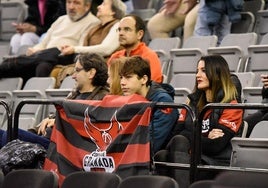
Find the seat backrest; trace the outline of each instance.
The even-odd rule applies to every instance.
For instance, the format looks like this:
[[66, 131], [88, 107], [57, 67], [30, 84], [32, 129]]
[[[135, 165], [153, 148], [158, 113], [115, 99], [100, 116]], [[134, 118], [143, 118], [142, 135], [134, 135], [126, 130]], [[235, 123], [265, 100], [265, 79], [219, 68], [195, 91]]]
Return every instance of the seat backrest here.
[[257, 34], [253, 32], [251, 33], [232, 33], [225, 36], [222, 41], [219, 47], [209, 48], [208, 51], [209, 54], [216, 54], [220, 55], [225, 58], [229, 66], [230, 71], [233, 72], [242, 72], [245, 68], [246, 61], [248, 57], [248, 50], [247, 50], [249, 45], [255, 45], [257, 42]]
[[183, 45], [182, 48], [170, 50], [170, 64], [167, 72], [168, 80], [169, 81], [172, 79], [173, 75], [181, 73], [195, 73], [196, 71], [196, 66], [197, 62], [201, 57], [201, 56], [206, 54], [209, 47], [215, 47], [217, 42], [217, 37], [213, 35], [209, 36], [193, 36], [187, 39]]
[[0, 7], [2, 7], [1, 16], [1, 34], [0, 39], [5, 40], [10, 40], [12, 35], [16, 33], [16, 31], [14, 27], [12, 25], [13, 22], [18, 23], [22, 22], [24, 20], [26, 13], [26, 9], [25, 5], [21, 2], [17, 1], [18, 2], [5, 2], [0, 4]]
[[69, 76], [65, 77], [61, 84], [59, 89], [72, 89], [75, 85], [76, 82], [75, 81], [72, 77], [73, 76]]
[[12, 78], [2, 78], [0, 81], [0, 91], [9, 91], [18, 90], [22, 88], [23, 80], [23, 79], [19, 77], [16, 77]]
[[250, 71], [255, 73], [255, 79], [253, 85], [256, 86], [261, 86], [259, 85], [261, 82], [261, 74], [267, 74], [268, 68], [266, 59], [268, 59], [268, 45], [252, 45], [248, 47], [249, 58], [245, 65], [245, 70], [246, 72], [250, 72]]
[[170, 50], [176, 48], [180, 48], [181, 42], [180, 38], [178, 37], [172, 37], [168, 38], [155, 38], [151, 40], [148, 46], [150, 48], [153, 50], [163, 50], [169, 55]]
[[213, 186], [211, 187], [220, 188], [237, 188], [254, 187], [263, 188], [268, 186], [268, 173], [258, 172], [248, 172], [242, 171], [244, 172], [238, 171], [227, 171], [225, 172], [219, 173], [217, 177], [214, 179]]
[[[262, 99], [262, 87], [244, 87], [243, 89], [242, 87], [243, 98], [244, 96], [243, 102], [248, 103], [261, 103]], [[244, 117], [248, 116], [248, 115], [252, 114], [258, 110], [245, 109], [244, 112]]]
[[256, 19], [253, 13], [251, 12], [241, 12], [241, 20], [238, 22], [232, 23], [231, 28], [231, 33], [246, 33], [253, 32], [254, 30], [255, 21]]
[[10, 45], [6, 44], [8, 45], [0, 45], [0, 62], [2, 62], [5, 56], [9, 55], [10, 53]]
[[252, 13], [255, 17], [257, 16], [257, 12], [260, 10], [264, 10], [265, 6], [265, 0], [244, 0], [243, 9], [243, 11], [248, 11]]
[[136, 9], [147, 9], [149, 4], [150, 0], [141, 0], [143, 1], [139, 0], [132, 0], [133, 8]]
[[12, 171], [5, 176], [2, 188], [11, 188], [15, 187], [26, 188], [32, 187], [39, 188], [57, 188], [58, 186], [58, 179], [55, 173], [48, 171], [36, 169], [25, 169], [21, 170], [16, 170]]
[[[21, 101], [23, 99], [39, 99], [46, 98], [46, 94], [44, 90], [54, 88], [56, 82], [54, 77], [31, 77], [25, 84], [22, 90], [15, 90], [12, 92], [13, 96], [14, 104], [14, 108], [13, 112], [15, 111], [17, 106]], [[46, 108], [46, 106], [41, 105], [27, 104], [22, 107], [22, 108], [20, 112], [20, 117], [27, 118], [32, 122], [32, 118], [36, 119], [36, 123], [39, 123], [44, 117], [43, 118], [44, 111]], [[19, 122], [19, 127], [23, 129], [27, 129], [31, 127], [24, 127]]]
[[213, 183], [214, 183], [214, 180], [200, 180], [198, 181], [197, 181], [193, 183], [188, 187], [190, 188], [211, 188]]
[[148, 45], [149, 47], [150, 48], [156, 52], [161, 62], [162, 69], [162, 73], [167, 76], [169, 68], [170, 54], [170, 50], [180, 48], [181, 42], [180, 38], [178, 37], [172, 37], [168, 38], [156, 38], [151, 40]]
[[268, 152], [267, 147], [268, 149], [268, 138], [243, 138], [235, 137], [231, 140], [232, 148], [232, 153], [231, 158], [230, 165], [234, 167], [240, 167], [257, 168], [261, 168], [268, 169], [268, 165], [267, 160]]
[[[18, 77], [16, 78], [4, 78], [0, 79], [0, 99], [5, 101], [7, 103], [11, 110], [12, 110], [13, 106], [13, 98], [12, 91], [14, 90], [18, 90], [22, 88], [23, 80], [22, 78]], [[6, 111], [3, 106], [0, 106], [0, 128], [5, 130], [7, 125], [7, 120]]]
[[84, 171], [80, 172], [75, 172], [70, 174], [65, 178], [61, 187], [62, 188], [75, 188], [73, 187], [86, 188], [90, 187], [99, 188], [117, 188], [121, 181], [121, 178], [117, 175], [113, 173], [99, 172], [87, 172]]
[[196, 79], [196, 74], [194, 73], [187, 73], [189, 74], [185, 73], [186, 74], [181, 73], [180, 74], [176, 74], [173, 76], [171, 81], [170, 82], [171, 85], [175, 88], [188, 88], [191, 92], [194, 88]]
[[188, 96], [191, 92], [192, 91], [187, 88], [174, 88], [175, 90], [174, 102], [177, 103], [186, 103], [186, 101]]
[[254, 30], [258, 35], [258, 44], [261, 41], [263, 36], [267, 33], [268, 33], [268, 10], [261, 10], [257, 12], [256, 22]]
[[207, 49], [210, 47], [216, 47], [218, 39], [217, 36], [213, 35], [209, 35], [211, 36], [193, 36], [188, 38], [183, 44], [182, 48], [196, 48], [200, 49], [203, 54], [207, 54]]
[[143, 175], [139, 176], [131, 176], [124, 179], [123, 180], [118, 187], [119, 188], [135, 188], [139, 187], [154, 188], [177, 188], [179, 187], [177, 182], [173, 179], [169, 177], [165, 176], [144, 175]]
[[250, 135], [250, 138], [268, 138], [268, 121], [267, 121], [261, 120], [263, 121], [258, 122], [254, 127]]
[[257, 34], [254, 32], [250, 32], [252, 33], [231, 33], [225, 36], [222, 41], [220, 47], [236, 46], [240, 47], [246, 57], [248, 55], [247, 53], [247, 49], [249, 45], [253, 45], [257, 44]]
[[239, 79], [241, 83], [242, 87], [242, 88], [249, 87], [253, 87], [253, 85], [255, 78], [255, 73], [251, 72], [238, 72], [234, 73]]

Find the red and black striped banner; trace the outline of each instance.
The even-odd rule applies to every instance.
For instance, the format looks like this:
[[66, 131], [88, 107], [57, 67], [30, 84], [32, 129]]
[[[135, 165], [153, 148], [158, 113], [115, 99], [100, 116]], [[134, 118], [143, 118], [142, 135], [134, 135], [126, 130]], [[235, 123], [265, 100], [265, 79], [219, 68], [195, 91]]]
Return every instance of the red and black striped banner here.
[[60, 185], [68, 174], [77, 171], [103, 171], [116, 173], [123, 178], [133, 175], [148, 174], [150, 170], [150, 154], [149, 125], [151, 118], [152, 104], [142, 97], [138, 95], [126, 96], [116, 96], [110, 95], [105, 97], [102, 101], [76, 100], [67, 100], [56, 106], [57, 110], [56, 120], [56, 124], [51, 136], [51, 143], [49, 147], [47, 157], [44, 165], [44, 169], [55, 172], [59, 175]]

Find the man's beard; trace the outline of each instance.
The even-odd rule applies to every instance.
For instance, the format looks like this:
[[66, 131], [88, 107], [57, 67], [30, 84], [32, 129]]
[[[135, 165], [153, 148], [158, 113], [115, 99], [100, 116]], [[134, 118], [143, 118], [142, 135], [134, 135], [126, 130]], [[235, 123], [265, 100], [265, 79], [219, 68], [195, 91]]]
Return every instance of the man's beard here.
[[75, 22], [77, 21], [87, 13], [81, 14], [76, 13], [76, 14], [72, 16], [73, 15], [69, 13], [67, 14], [72, 21]]

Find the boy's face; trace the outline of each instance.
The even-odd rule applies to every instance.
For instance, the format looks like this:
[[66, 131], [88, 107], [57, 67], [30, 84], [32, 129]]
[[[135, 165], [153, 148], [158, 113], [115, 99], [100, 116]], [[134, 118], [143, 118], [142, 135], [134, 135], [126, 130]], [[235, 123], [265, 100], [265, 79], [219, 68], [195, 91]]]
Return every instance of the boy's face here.
[[121, 76], [121, 81], [120, 81], [122, 92], [123, 90], [123, 95], [127, 96], [133, 94], [138, 94], [142, 95], [142, 88], [146, 87], [146, 82], [144, 78], [140, 78], [140, 80], [136, 74], [131, 74], [127, 75]]

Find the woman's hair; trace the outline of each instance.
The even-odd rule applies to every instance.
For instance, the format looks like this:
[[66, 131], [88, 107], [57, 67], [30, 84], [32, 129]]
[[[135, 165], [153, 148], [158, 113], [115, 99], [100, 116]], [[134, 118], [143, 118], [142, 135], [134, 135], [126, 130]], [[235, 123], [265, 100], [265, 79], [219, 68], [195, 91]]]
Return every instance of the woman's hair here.
[[112, 8], [111, 6], [112, 11], [116, 14], [114, 14], [114, 18], [119, 19], [119, 20], [125, 16], [126, 12], [126, 8], [127, 10], [125, 3], [120, 0], [111, 0], [112, 4]]
[[[206, 75], [209, 82], [209, 86], [211, 91], [212, 96], [212, 102], [227, 103], [231, 101], [232, 100], [237, 99], [237, 93], [238, 95], [237, 89], [232, 80], [228, 64], [224, 58], [222, 56], [218, 55], [207, 55], [209, 56], [203, 56], [198, 62], [200, 61], [204, 61]], [[206, 103], [206, 99], [205, 92], [201, 91], [201, 96], [197, 105], [199, 110], [203, 108], [203, 107]], [[198, 90], [197, 87], [197, 81], [196, 84], [195, 89]]]
[[115, 95], [122, 95], [123, 93], [121, 89], [120, 81], [120, 77], [119, 75], [124, 64], [127, 58], [128, 57], [119, 57], [121, 58], [116, 58], [112, 60], [110, 66], [109, 65], [110, 81], [111, 79], [110, 88], [110, 94]]

